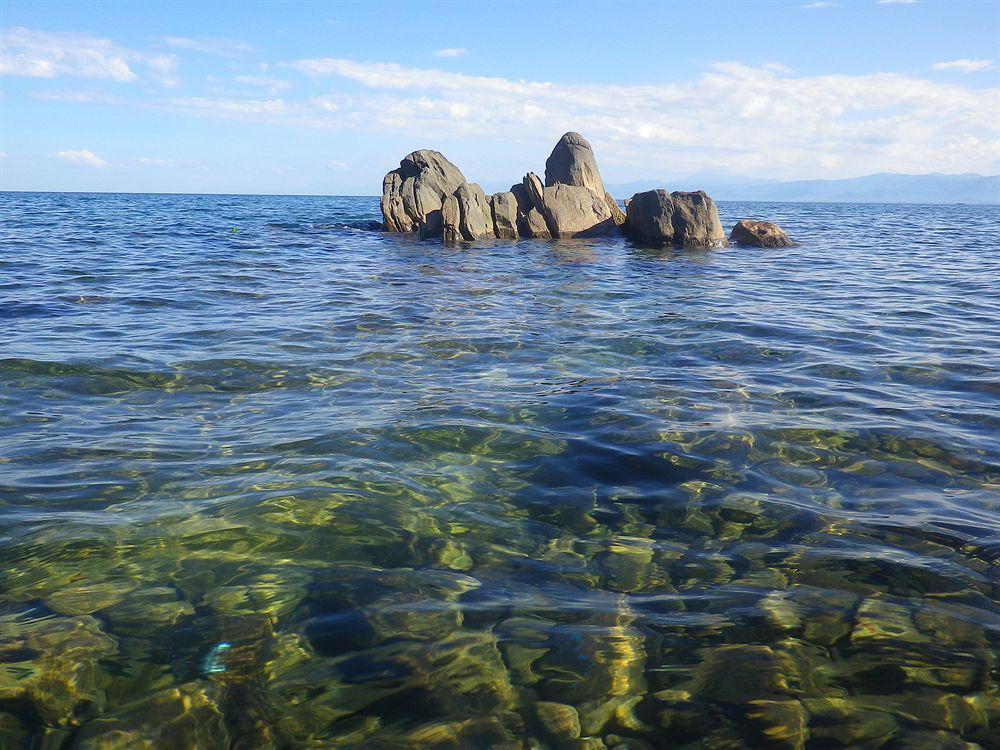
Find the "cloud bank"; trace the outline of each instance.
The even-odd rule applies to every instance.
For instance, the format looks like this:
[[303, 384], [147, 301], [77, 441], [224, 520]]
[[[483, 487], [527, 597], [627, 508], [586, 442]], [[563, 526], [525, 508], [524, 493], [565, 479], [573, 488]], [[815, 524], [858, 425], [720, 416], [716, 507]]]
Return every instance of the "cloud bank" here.
[[0, 39], [0, 73], [5, 75], [50, 78], [65, 76], [108, 80], [123, 83], [139, 80], [140, 76], [133, 68], [141, 70], [146, 77], [166, 87], [176, 87], [179, 83], [176, 57], [172, 54], [149, 54], [115, 45], [109, 40], [71, 32], [43, 32], [20, 27], [5, 29]]

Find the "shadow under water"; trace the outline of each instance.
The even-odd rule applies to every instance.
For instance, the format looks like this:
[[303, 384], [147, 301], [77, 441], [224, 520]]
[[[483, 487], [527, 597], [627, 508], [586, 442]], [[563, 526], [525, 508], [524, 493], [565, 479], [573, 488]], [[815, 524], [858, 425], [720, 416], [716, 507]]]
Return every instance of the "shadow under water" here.
[[8, 330], [0, 364], [0, 746], [7, 748], [494, 748], [655, 749], [1000, 748], [1000, 431], [998, 258], [990, 252], [998, 208], [719, 204], [725, 226], [749, 214], [778, 219], [802, 245], [788, 250], [648, 251], [617, 239], [560, 244], [528, 241], [456, 249], [366, 230], [378, 203], [367, 198], [2, 194], [0, 308]]

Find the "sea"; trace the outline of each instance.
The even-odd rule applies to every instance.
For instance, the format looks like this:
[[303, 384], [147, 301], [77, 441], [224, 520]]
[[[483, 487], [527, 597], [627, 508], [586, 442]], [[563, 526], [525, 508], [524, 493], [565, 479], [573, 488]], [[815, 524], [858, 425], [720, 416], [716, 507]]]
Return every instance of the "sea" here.
[[380, 231], [378, 198], [221, 195], [2, 193], [0, 199], [0, 744], [4, 749], [261, 748], [689, 750], [879, 748], [894, 750], [1000, 748], [1000, 206], [719, 203], [725, 230], [744, 217], [777, 221], [799, 244], [793, 248], [649, 248], [621, 239], [495, 241], [453, 246]]

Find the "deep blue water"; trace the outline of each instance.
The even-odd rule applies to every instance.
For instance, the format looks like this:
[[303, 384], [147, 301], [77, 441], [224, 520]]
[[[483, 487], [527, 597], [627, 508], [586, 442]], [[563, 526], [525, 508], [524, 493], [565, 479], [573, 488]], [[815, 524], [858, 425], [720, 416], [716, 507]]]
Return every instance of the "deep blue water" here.
[[791, 249], [656, 250], [621, 239], [498, 242], [456, 248], [368, 229], [379, 213], [375, 198], [2, 193], [0, 205], [0, 747], [77, 747], [670, 748], [1000, 748], [1000, 207], [720, 203], [725, 230], [741, 218], [774, 219], [800, 244]]

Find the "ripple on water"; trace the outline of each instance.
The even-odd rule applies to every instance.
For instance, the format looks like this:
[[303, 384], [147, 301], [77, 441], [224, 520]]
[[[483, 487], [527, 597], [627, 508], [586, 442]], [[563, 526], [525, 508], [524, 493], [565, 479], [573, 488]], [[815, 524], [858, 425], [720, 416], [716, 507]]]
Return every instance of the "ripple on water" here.
[[1000, 435], [998, 259], [990, 252], [997, 207], [722, 204], [723, 224], [754, 214], [779, 221], [802, 245], [790, 250], [651, 251], [622, 240], [498, 243], [452, 248], [372, 231], [378, 201], [367, 198], [14, 194], [0, 194], [5, 340], [0, 366], [0, 564], [0, 745], [272, 747], [721, 747], [997, 747], [1000, 620]]

